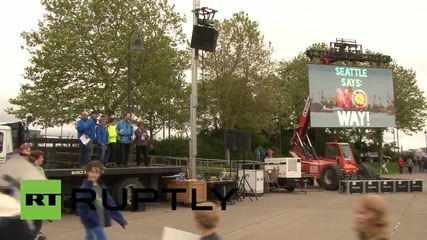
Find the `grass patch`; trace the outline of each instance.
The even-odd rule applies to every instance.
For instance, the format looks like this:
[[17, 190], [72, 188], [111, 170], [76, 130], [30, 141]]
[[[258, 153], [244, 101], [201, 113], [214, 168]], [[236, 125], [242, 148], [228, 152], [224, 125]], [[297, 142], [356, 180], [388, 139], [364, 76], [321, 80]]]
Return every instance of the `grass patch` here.
[[[389, 174], [398, 174], [398, 167], [396, 162], [389, 162], [387, 165], [387, 167]], [[380, 174], [380, 172], [381, 166], [378, 162], [364, 162], [364, 164], [370, 165], [375, 171], [375, 173]], [[382, 175], [388, 175], [386, 174], [381, 174]]]

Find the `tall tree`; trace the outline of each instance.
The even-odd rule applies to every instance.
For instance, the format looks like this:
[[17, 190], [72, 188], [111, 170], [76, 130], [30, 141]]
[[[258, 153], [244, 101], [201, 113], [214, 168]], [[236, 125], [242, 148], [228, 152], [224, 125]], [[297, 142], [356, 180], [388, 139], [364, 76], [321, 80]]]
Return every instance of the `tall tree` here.
[[273, 50], [270, 43], [265, 43], [264, 37], [259, 30], [258, 23], [250, 19], [247, 13], [241, 12], [232, 15], [231, 19], [226, 19], [220, 22], [216, 22], [215, 26], [220, 32], [215, 53], [207, 53], [202, 63], [203, 69], [203, 81], [205, 81], [205, 103], [201, 113], [210, 120], [204, 124], [211, 125], [215, 124], [217, 128], [225, 130], [234, 128], [240, 122], [250, 123], [255, 126], [261, 128], [274, 124], [274, 119], [278, 104], [278, 93], [275, 87], [275, 83], [278, 79], [274, 77], [275, 64], [271, 57]]
[[406, 69], [394, 62], [391, 65], [393, 71], [394, 89], [396, 116], [396, 123], [398, 128], [406, 133], [411, 133], [421, 131], [423, 128], [425, 120], [427, 116], [426, 109], [427, 111], [427, 102], [423, 92], [417, 84], [416, 73], [411, 69]]
[[[158, 101], [166, 88], [171, 89], [166, 102], [189, 98], [180, 93], [184, 86], [183, 71], [188, 68], [189, 53], [185, 48], [186, 41], [181, 26], [184, 18], [175, 12], [173, 7], [169, 6], [166, 0], [145, 0], [141, 1], [119, 0], [106, 4], [100, 0], [68, 0], [62, 1], [42, 0], [41, 2], [47, 12], [38, 24], [38, 29], [28, 32], [23, 32], [22, 36], [26, 42], [26, 49], [31, 55], [30, 66], [25, 69], [24, 77], [30, 82], [21, 86], [19, 96], [10, 100], [11, 104], [18, 105], [19, 109], [7, 109], [7, 112], [21, 118], [29, 111], [41, 121], [50, 126], [72, 123], [84, 109], [95, 109], [108, 114], [115, 113], [121, 115], [127, 111], [127, 62], [129, 42], [132, 45], [136, 38], [140, 37], [145, 48], [145, 54], [131, 54], [132, 67], [132, 104], [136, 117], [146, 117], [146, 113], [159, 111]], [[144, 100], [147, 98], [157, 99], [157, 101]], [[154, 84], [159, 88], [151, 88]]]

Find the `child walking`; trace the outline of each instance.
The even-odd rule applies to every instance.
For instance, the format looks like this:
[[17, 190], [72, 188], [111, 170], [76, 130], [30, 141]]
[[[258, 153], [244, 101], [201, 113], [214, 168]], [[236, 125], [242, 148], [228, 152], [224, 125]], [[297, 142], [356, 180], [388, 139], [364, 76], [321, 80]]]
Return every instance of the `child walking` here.
[[[87, 174], [88, 178], [83, 181], [81, 188], [89, 189], [93, 189], [96, 193], [96, 199], [94, 202], [94, 206], [96, 206], [96, 210], [91, 210], [86, 203], [81, 203], [77, 204], [77, 210], [79, 214], [82, 223], [86, 231], [86, 240], [107, 240], [103, 228], [112, 226], [112, 219], [121, 225], [122, 229], [126, 227], [128, 223], [119, 211], [111, 211], [103, 208], [102, 203], [102, 189], [105, 189], [106, 187], [99, 179], [101, 175], [102, 165], [100, 161], [92, 161], [87, 164], [86, 169]], [[110, 194], [108, 193], [107, 197], [108, 205], [111, 206], [116, 206]], [[79, 198], [87, 198], [86, 194], [80, 194]]]
[[201, 233], [201, 237], [200, 240], [220, 240], [220, 238], [217, 234], [215, 230], [219, 221], [220, 216], [219, 215], [219, 207], [215, 204], [211, 202], [210, 202], [198, 204], [200, 206], [205, 206], [212, 207], [212, 210], [198, 210], [194, 211], [194, 217], [196, 226]]

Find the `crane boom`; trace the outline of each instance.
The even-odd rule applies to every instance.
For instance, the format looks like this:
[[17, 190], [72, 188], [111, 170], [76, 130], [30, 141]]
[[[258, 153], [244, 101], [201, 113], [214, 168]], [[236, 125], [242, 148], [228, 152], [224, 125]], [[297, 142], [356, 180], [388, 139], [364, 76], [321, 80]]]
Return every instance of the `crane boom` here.
[[303, 112], [296, 129], [294, 131], [293, 136], [291, 142], [291, 151], [292, 151], [296, 154], [303, 160], [310, 160], [313, 156], [313, 154], [309, 153], [312, 151], [307, 151], [306, 145], [305, 144], [306, 134], [308, 130], [308, 126], [310, 117], [310, 106], [311, 102], [309, 94], [306, 99], [305, 106]]

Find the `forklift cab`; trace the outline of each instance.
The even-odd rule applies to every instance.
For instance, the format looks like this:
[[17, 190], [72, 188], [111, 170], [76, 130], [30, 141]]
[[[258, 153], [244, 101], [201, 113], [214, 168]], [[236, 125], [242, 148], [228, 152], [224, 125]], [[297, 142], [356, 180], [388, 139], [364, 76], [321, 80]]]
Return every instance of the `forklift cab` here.
[[354, 158], [350, 144], [346, 143], [332, 142], [327, 142], [325, 148], [325, 159], [323, 160], [329, 160], [329, 162], [334, 162], [341, 166], [342, 167], [346, 164], [355, 164], [354, 159], [356, 158]]

